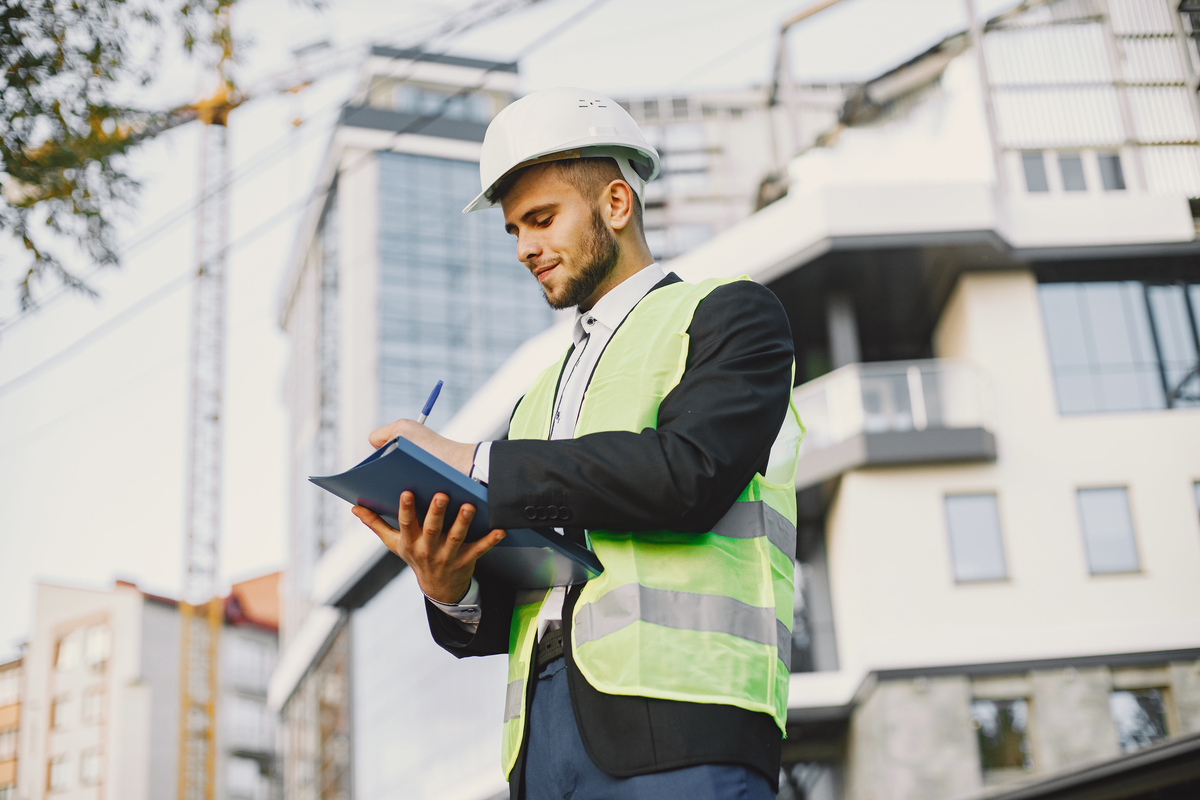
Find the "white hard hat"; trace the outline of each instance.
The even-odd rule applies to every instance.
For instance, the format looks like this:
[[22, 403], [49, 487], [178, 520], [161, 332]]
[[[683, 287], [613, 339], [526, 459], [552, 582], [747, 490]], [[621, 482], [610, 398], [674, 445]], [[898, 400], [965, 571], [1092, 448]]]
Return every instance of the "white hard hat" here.
[[625, 178], [641, 202], [645, 184], [658, 175], [660, 168], [660, 155], [648, 142], [628, 112], [613, 100], [591, 91], [572, 88], [557, 88], [532, 93], [508, 105], [493, 119], [486, 132], [480, 158], [481, 193], [463, 209], [463, 213], [496, 206], [486, 197], [496, 182], [517, 168], [537, 163], [574, 158], [613, 157]]

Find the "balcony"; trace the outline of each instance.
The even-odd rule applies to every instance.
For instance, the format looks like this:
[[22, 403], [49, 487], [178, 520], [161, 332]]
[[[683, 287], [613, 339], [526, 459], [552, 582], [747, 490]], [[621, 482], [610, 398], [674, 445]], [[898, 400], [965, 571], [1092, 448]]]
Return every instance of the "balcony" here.
[[796, 483], [799, 489], [814, 486], [855, 468], [996, 460], [993, 399], [983, 376], [968, 364], [948, 360], [903, 361], [850, 364], [796, 388], [793, 401], [808, 432], [799, 452]]

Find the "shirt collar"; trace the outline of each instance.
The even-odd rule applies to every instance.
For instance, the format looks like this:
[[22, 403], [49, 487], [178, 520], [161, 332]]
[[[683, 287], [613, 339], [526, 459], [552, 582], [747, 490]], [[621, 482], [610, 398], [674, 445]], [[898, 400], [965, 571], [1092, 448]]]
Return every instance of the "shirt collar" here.
[[573, 340], [576, 345], [589, 333], [599, 325], [610, 333], [616, 329], [628, 314], [652, 288], [660, 282], [666, 274], [662, 267], [656, 262], [649, 265], [620, 283], [603, 296], [588, 313], [577, 310], [573, 330]]

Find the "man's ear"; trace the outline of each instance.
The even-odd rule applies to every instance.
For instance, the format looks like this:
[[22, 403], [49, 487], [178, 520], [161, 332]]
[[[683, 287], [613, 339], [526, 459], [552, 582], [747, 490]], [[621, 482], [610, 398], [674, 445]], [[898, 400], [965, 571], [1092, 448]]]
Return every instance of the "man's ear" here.
[[621, 231], [629, 225], [634, 215], [634, 203], [637, 202], [632, 189], [625, 181], [617, 179], [613, 181], [606, 187], [603, 198], [609, 208], [609, 221], [614, 231]]

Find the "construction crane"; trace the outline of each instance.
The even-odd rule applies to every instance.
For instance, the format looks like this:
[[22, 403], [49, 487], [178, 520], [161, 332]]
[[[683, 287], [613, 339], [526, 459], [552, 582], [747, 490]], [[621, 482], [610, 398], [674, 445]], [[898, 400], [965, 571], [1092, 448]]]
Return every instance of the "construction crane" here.
[[212, 800], [214, 793], [216, 708], [218, 688], [218, 650], [224, 606], [217, 594], [218, 550], [221, 529], [222, 407], [225, 361], [225, 297], [229, 212], [229, 147], [227, 123], [230, 112], [244, 100], [233, 91], [225, 69], [232, 53], [228, 6], [220, 6], [217, 12], [222, 52], [217, 65], [217, 87], [212, 95], [194, 105], [195, 117], [204, 123], [201, 148], [196, 259], [190, 346], [190, 386], [183, 586], [180, 605], [181, 642], [180, 705], [178, 752], [178, 800]]

